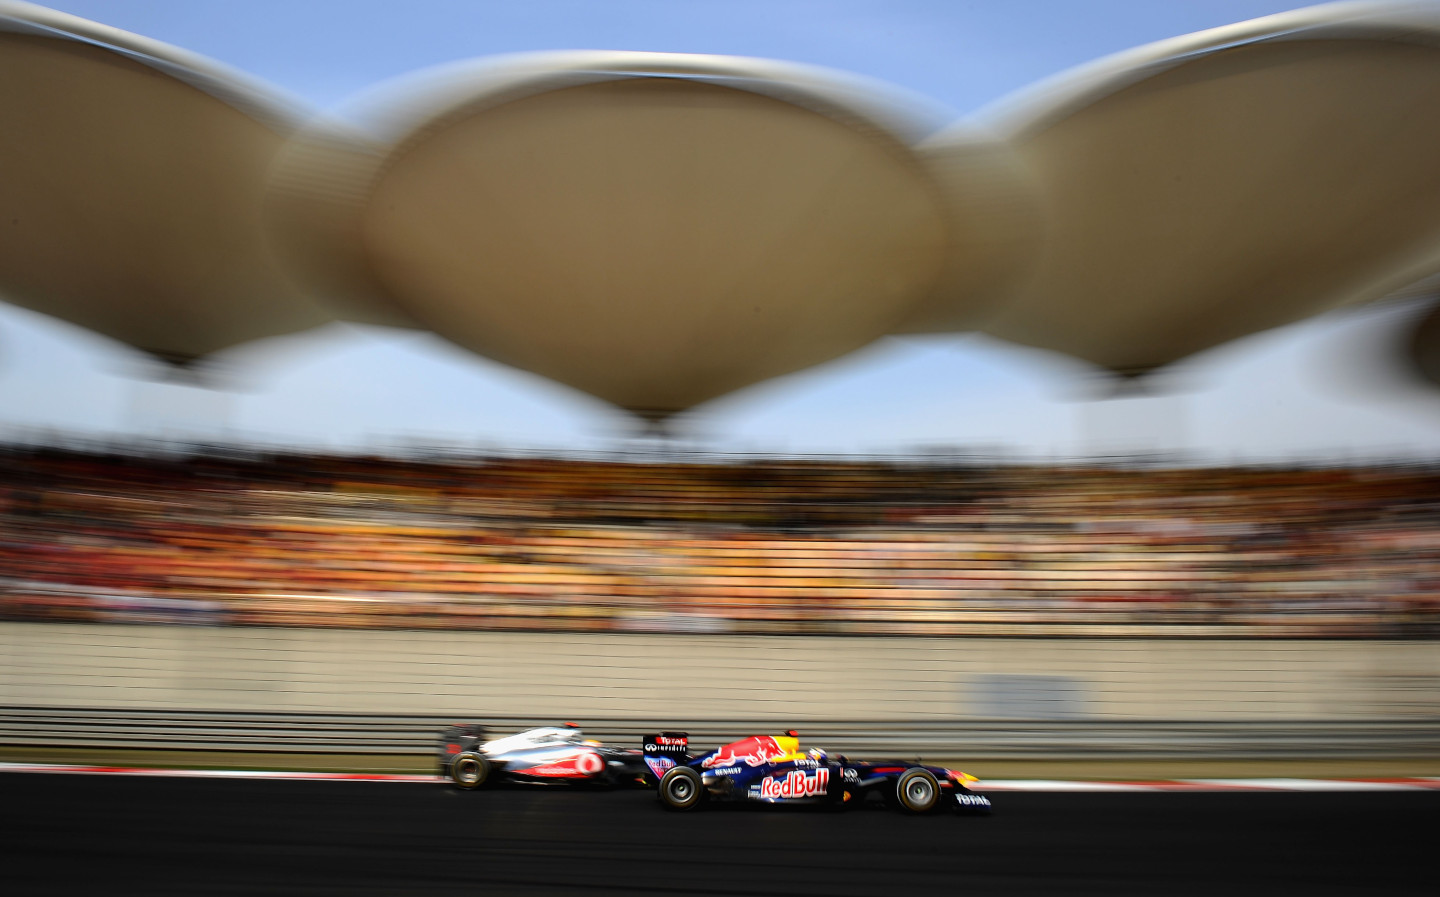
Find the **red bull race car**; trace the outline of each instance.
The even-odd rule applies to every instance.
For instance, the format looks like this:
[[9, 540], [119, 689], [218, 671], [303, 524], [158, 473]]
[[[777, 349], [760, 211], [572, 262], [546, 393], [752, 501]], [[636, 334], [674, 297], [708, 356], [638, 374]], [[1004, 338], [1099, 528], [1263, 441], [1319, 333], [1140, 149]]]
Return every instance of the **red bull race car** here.
[[687, 733], [667, 732], [644, 737], [644, 763], [658, 782], [658, 799], [668, 808], [681, 811], [693, 810], [711, 800], [750, 801], [773, 804], [817, 804], [841, 809], [877, 796], [891, 807], [910, 813], [927, 813], [946, 806], [965, 814], [987, 814], [992, 807], [989, 798], [970, 789], [979, 780], [963, 772], [902, 761], [859, 761], [815, 749], [800, 751], [798, 734], [792, 730], [780, 736], [756, 735], [699, 755], [691, 755]]
[[641, 784], [647, 769], [640, 751], [608, 747], [597, 741], [584, 739], [581, 729], [572, 722], [559, 727], [540, 727], [488, 741], [484, 727], [476, 725], [459, 725], [448, 728], [442, 733], [438, 748], [438, 772], [458, 788], [471, 791], [498, 781], [538, 783]]

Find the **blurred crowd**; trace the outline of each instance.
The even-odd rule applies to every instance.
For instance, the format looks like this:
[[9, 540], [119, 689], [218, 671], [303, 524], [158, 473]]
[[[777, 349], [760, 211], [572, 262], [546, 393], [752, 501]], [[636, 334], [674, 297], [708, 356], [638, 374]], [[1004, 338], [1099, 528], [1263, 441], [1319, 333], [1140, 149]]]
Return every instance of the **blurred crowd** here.
[[325, 456], [117, 455], [48, 448], [0, 448], [0, 617], [12, 620], [190, 623], [271, 626], [959, 636], [1435, 637], [1440, 634], [1440, 472], [1416, 466], [1319, 469], [979, 465], [964, 463], [724, 460], [647, 462], [501, 458], [430, 461]]

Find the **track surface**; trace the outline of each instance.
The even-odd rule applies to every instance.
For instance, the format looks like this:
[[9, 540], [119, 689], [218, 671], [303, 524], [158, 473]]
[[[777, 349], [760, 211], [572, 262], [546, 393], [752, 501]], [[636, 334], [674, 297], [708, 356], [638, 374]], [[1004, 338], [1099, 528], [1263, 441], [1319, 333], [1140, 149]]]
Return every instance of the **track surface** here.
[[1440, 894], [1434, 838], [1440, 827], [1440, 792], [1280, 793], [996, 793], [997, 814], [989, 818], [907, 817], [869, 806], [839, 814], [757, 807], [718, 807], [695, 814], [666, 814], [645, 791], [590, 792], [555, 788], [521, 788], [466, 794], [428, 783], [239, 780], [7, 773], [0, 780], [0, 894], [103, 893], [168, 894], [662, 894], [845, 895], [913, 892], [983, 894]]

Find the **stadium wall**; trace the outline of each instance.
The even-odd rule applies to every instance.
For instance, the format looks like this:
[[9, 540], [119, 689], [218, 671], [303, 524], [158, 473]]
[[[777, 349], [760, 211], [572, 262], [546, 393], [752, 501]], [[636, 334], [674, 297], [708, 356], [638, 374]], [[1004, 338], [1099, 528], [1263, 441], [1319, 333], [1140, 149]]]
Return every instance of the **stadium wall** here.
[[972, 719], [1091, 720], [1348, 721], [1440, 718], [1440, 642], [1400, 641], [1005, 639], [381, 631], [23, 623], [0, 623], [0, 704], [16, 707], [157, 709], [250, 712], [436, 713], [480, 717], [711, 719], [943, 720]]

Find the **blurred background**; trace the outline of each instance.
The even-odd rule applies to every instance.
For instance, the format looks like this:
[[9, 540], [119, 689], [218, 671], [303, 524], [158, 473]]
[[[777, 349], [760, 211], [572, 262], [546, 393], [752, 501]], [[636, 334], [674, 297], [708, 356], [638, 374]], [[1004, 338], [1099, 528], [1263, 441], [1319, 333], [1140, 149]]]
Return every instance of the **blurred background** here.
[[[402, 309], [424, 325], [346, 311], [183, 354], [129, 335], [127, 318], [164, 318], [175, 306], [126, 304], [152, 287], [114, 278], [120, 321], [102, 326], [34, 299], [23, 276], [1, 281], [0, 395], [0, 760], [425, 770], [437, 728], [460, 718], [505, 727], [575, 718], [600, 737], [630, 741], [655, 724], [718, 739], [797, 725], [810, 743], [843, 750], [902, 750], [969, 764], [978, 775], [1440, 774], [1440, 400], [1413, 345], [1436, 301], [1415, 254], [1343, 296], [1135, 366], [1068, 349], [976, 312], [974, 326], [887, 325], [857, 345], [693, 403], [653, 409], [511, 358], [418, 300]], [[345, 151], [371, 155], [385, 116], [408, 111], [406, 73], [500, 53], [595, 48], [762, 57], [828, 67], [883, 82], [894, 114], [927, 127], [883, 137], [936, 155], [956, 146], [955, 123], [985, 141], [1020, 141], [1065, 90], [1033, 84], [1113, 53], [1286, 10], [1286, 2], [929, 4], [410, 3], [166, 3], [54, 2], [53, 8], [205, 56], [161, 59], [192, 83], [215, 78], [287, 120], [276, 146], [303, 145], [318, 121], [357, 128]], [[383, 252], [378, 224], [366, 232], [378, 280], [399, 295], [407, 256]], [[1331, 257], [1320, 244], [1257, 251], [1300, 269]], [[1152, 57], [1121, 64], [1096, 103], [1157, 66]], [[1016, 201], [1015, 221], [1060, 222], [1059, 207]], [[13, 142], [44, 158], [53, 138], [32, 124]], [[1257, 274], [1244, 297], [1258, 308], [1283, 287]], [[1334, 225], [1339, 246], [1373, 224], [1358, 214]], [[1056, 223], [1034, 241], [1058, 259], [1064, 231]], [[315, 285], [314, 270], [286, 269], [286, 289]], [[1404, 239], [1440, 247], [1428, 218]], [[1310, 188], [1339, 197], [1352, 187], [1349, 176]], [[1246, 304], [1196, 315], [1251, 320]], [[89, 263], [61, 253], [61, 270]]]

